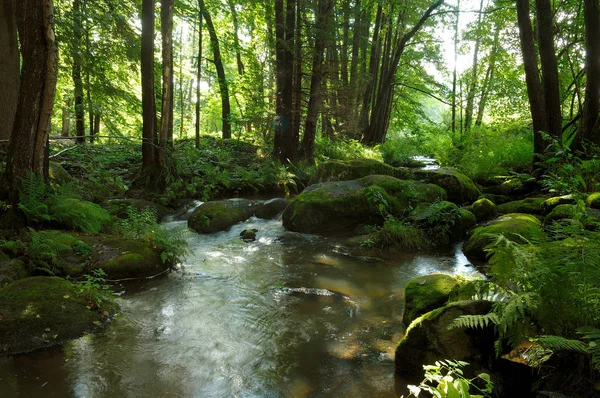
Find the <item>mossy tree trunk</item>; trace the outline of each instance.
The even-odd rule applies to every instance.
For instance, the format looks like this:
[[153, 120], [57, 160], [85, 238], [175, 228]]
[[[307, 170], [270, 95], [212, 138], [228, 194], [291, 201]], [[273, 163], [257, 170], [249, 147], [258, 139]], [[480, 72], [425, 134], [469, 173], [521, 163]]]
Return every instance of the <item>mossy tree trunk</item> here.
[[0, 3], [0, 87], [2, 87], [3, 94], [0, 103], [0, 146], [7, 145], [12, 132], [19, 92], [20, 70], [20, 64], [14, 0], [5, 0]]

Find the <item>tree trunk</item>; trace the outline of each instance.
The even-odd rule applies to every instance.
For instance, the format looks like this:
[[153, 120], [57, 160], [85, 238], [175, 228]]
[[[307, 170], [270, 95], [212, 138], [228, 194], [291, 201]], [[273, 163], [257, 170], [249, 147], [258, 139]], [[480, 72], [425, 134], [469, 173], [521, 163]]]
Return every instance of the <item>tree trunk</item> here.
[[494, 77], [496, 60], [498, 49], [499, 43], [499, 39], [500, 27], [501, 26], [497, 25], [495, 30], [493, 46], [491, 52], [488, 66], [482, 87], [479, 103], [477, 116], [475, 126], [480, 126], [481, 125], [489, 93], [489, 88], [493, 81]]
[[456, 17], [455, 23], [454, 42], [454, 64], [453, 73], [452, 96], [452, 105], [451, 124], [452, 136], [454, 139], [456, 132], [456, 98], [457, 90], [456, 92], [457, 84], [457, 66], [458, 44], [459, 23], [460, 7], [460, 0], [457, 0]]
[[600, 146], [600, 136], [593, 127], [599, 121], [598, 117], [600, 110], [600, 8], [597, 0], [584, 0], [584, 18], [586, 37], [586, 78], [585, 99], [582, 118], [580, 126], [580, 137], [588, 140]]
[[228, 4], [231, 12], [234, 28], [234, 35], [233, 37], [234, 41], [234, 45], [236, 53], [237, 69], [239, 75], [243, 75], [245, 70], [241, 57], [241, 49], [239, 41], [239, 25], [237, 17], [237, 11], [234, 4], [233, 0], [228, 0]]
[[198, 0], [200, 9], [205, 20], [211, 43], [211, 47], [213, 52], [214, 62], [216, 68], [222, 103], [222, 139], [231, 139], [231, 111], [228, 87], [225, 74], [223, 63], [221, 56], [218, 38], [210, 14], [206, 8], [203, 0]]
[[203, 44], [202, 46], [203, 38], [203, 22], [202, 15], [199, 15], [199, 22], [198, 29], [199, 35], [198, 42], [197, 65], [196, 78], [197, 82], [196, 87], [196, 104], [195, 111], [196, 115], [195, 134], [195, 146], [198, 150], [200, 146], [200, 137], [201, 109], [200, 102], [201, 96], [201, 92], [200, 87], [202, 75], [202, 56]]
[[561, 110], [557, 62], [554, 44], [554, 26], [550, 0], [535, 0], [538, 25], [538, 46], [540, 54], [540, 58], [542, 74], [542, 84], [544, 96], [544, 101], [548, 123], [548, 133], [553, 137], [560, 139], [562, 132], [562, 115]]
[[476, 27], [477, 31], [476, 40], [474, 49], [472, 71], [470, 85], [468, 89], [466, 110], [465, 111], [465, 130], [466, 134], [469, 134], [471, 128], [472, 122], [474, 103], [475, 93], [477, 89], [478, 58], [481, 35], [481, 25], [484, 0], [481, 0], [480, 4], [478, 20]]
[[164, 168], [167, 162], [167, 149], [170, 145], [168, 137], [172, 137], [173, 121], [173, 83], [174, 79], [173, 62], [173, 45], [172, 41], [174, 0], [161, 0], [161, 24], [162, 46], [162, 95], [161, 118], [159, 137], [159, 145], [158, 160], [161, 168]]
[[83, 31], [82, 20], [81, 0], [74, 0], [73, 5], [73, 29], [72, 58], [73, 62], [72, 67], [72, 76], [74, 87], [75, 116], [76, 128], [76, 142], [80, 144], [85, 143], [84, 105], [84, 100], [83, 83], [81, 75], [81, 65], [82, 67], [81, 54], [82, 49], [81, 40]]
[[303, 94], [302, 87], [302, 79], [303, 75], [302, 66], [303, 59], [302, 54], [302, 17], [302, 10], [303, 4], [301, 0], [297, 0], [297, 8], [295, 25], [294, 44], [294, 75], [293, 88], [294, 92], [292, 102], [293, 106], [292, 121], [291, 146], [293, 153], [293, 158], [289, 159], [293, 161], [297, 158], [297, 152], [300, 141], [300, 124], [302, 113], [302, 98]]
[[51, 117], [57, 80], [58, 62], [58, 55], [53, 24], [53, 0], [21, 0], [16, 3], [16, 16], [21, 46], [22, 69], [18, 103], [8, 156], [6, 173], [9, 190], [10, 200], [15, 204], [18, 200], [18, 194], [21, 184], [21, 179], [32, 173], [47, 179], [48, 175], [48, 141]]
[[517, 14], [520, 42], [522, 52], [526, 81], [528, 98], [532, 117], [534, 136], [534, 154], [542, 154], [544, 150], [544, 143], [540, 131], [548, 132], [548, 128], [546, 112], [539, 73], [532, 26], [529, 11], [529, 0], [517, 0]]
[[319, 0], [318, 7], [316, 11], [316, 21], [315, 48], [312, 66], [312, 71], [309, 102], [307, 109], [307, 114], [304, 134], [302, 146], [305, 160], [310, 163], [314, 163], [314, 144], [316, 132], [316, 126], [319, 113], [319, 109], [323, 101], [321, 97], [323, 70], [324, 62], [325, 36], [331, 32], [325, 29], [331, 26], [330, 16], [333, 9], [332, 0]]
[[156, 103], [154, 81], [154, 29], [155, 19], [154, 0], [143, 0], [141, 17], [142, 25], [141, 50], [141, 72], [142, 94], [143, 122], [143, 131], [142, 152], [143, 172], [148, 183], [152, 183], [154, 176], [157, 171], [157, 147], [158, 143], [157, 136]]
[[101, 112], [98, 110], [97, 109], [94, 113], [94, 124], [92, 138], [97, 137], [100, 133], [101, 116]]
[[64, 137], [69, 137], [70, 129], [70, 121], [71, 113], [70, 109], [72, 101], [71, 98], [67, 98], [69, 99], [65, 100], [62, 109], [62, 123], [61, 136]]
[[0, 4], [0, 86], [2, 89], [2, 99], [0, 102], [0, 146], [7, 146], [10, 139], [13, 128], [19, 93], [20, 69], [20, 62], [15, 11], [15, 0], [4, 0]]

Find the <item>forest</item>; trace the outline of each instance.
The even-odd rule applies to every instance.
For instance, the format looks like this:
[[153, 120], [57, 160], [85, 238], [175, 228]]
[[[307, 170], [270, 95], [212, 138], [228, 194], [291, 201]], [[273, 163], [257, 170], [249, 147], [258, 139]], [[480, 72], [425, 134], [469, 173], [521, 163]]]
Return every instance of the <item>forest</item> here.
[[0, 397], [70, 396], [299, 397], [600, 397], [600, 0], [549, 0], [0, 0], [0, 181]]

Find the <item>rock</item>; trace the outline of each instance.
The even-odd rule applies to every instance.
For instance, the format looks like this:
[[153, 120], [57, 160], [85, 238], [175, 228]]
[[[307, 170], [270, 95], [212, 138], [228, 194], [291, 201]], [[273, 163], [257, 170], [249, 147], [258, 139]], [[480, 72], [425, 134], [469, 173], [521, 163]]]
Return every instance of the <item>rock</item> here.
[[102, 309], [90, 310], [93, 305], [86, 296], [80, 293], [80, 287], [59, 277], [33, 277], [16, 281], [0, 289], [0, 320], [0, 349], [2, 354], [9, 355], [50, 347], [81, 336], [85, 333], [96, 329], [103, 319], [102, 311], [114, 312], [114, 307], [109, 306]]
[[571, 195], [565, 195], [563, 196], [550, 198], [544, 201], [542, 205], [543, 214], [549, 214], [553, 209], [559, 205], [566, 204], [576, 204], [576, 199]]
[[108, 235], [95, 235], [93, 236], [78, 236], [82, 241], [86, 243], [92, 248], [92, 252], [89, 258], [89, 264], [85, 269], [80, 269], [79, 273], [71, 270], [72, 276], [89, 272], [94, 269], [102, 269], [107, 274], [107, 278], [112, 280], [133, 278], [136, 279], [148, 277], [156, 275], [168, 269], [172, 265], [167, 262], [163, 262], [159, 251], [149, 246], [146, 242], [129, 240], [114, 236]]
[[64, 185], [72, 181], [73, 177], [66, 171], [60, 163], [54, 162], [49, 162], [49, 177], [50, 183], [57, 185]]
[[122, 219], [128, 218], [127, 211], [128, 207], [133, 207], [138, 211], [149, 210], [155, 214], [157, 222], [159, 221], [170, 212], [169, 209], [159, 204], [143, 199], [122, 198], [120, 199], [109, 199], [102, 203], [102, 205], [110, 214]]
[[465, 361], [475, 365], [487, 366], [494, 359], [494, 330], [493, 326], [482, 329], [471, 329], [455, 328], [448, 330], [448, 326], [458, 317], [464, 315], [481, 315], [489, 313], [492, 307], [492, 303], [487, 301], [459, 301], [429, 312], [413, 321], [398, 344], [395, 351], [395, 369], [408, 383], [417, 384], [423, 377], [423, 365], [433, 364], [437, 361], [448, 359]]
[[517, 176], [512, 176], [505, 178], [500, 184], [484, 188], [484, 193], [489, 194], [504, 195], [512, 197], [526, 195], [539, 187], [536, 179], [530, 176], [521, 174]]
[[333, 181], [341, 181], [354, 180], [371, 175], [386, 175], [408, 180], [410, 176], [410, 171], [396, 168], [373, 159], [356, 159], [354, 160], [332, 160], [320, 163], [315, 176], [310, 183], [314, 184]]
[[255, 202], [244, 199], [232, 199], [228, 200], [223, 200], [207, 202], [201, 205], [193, 212], [188, 221], [188, 226], [197, 232], [202, 233], [211, 233], [228, 230], [232, 226], [240, 222], [244, 221], [253, 216], [254, 212]]
[[6, 259], [4, 260], [0, 260], [0, 287], [4, 286], [10, 283], [28, 276], [27, 270], [23, 261], [19, 259]]
[[550, 212], [545, 218], [545, 224], [550, 224], [554, 221], [565, 219], [572, 219], [577, 218], [578, 212], [577, 206], [569, 204], [560, 204], [553, 208]]
[[495, 204], [498, 205], [506, 203], [511, 201], [512, 200], [509, 196], [503, 195], [498, 195], [486, 193], [479, 196], [478, 199], [487, 199], [491, 201]]
[[515, 213], [503, 216], [493, 221], [488, 225], [479, 227], [472, 232], [470, 237], [465, 244], [463, 248], [464, 253], [471, 261], [475, 260], [486, 261], [486, 247], [494, 242], [501, 233], [505, 237], [518, 243], [537, 243], [547, 241], [548, 237], [543, 230], [540, 222], [536, 217], [526, 214]]
[[433, 170], [414, 170], [411, 175], [411, 179], [420, 180], [440, 186], [445, 190], [448, 196], [448, 200], [460, 205], [474, 202], [481, 193], [470, 178], [453, 168], [441, 168]]
[[243, 230], [240, 234], [241, 239], [248, 242], [257, 240], [256, 239], [256, 232], [258, 232], [258, 230], [256, 229], [245, 229], [247, 230]]
[[276, 217], [285, 210], [289, 202], [286, 198], [274, 198], [257, 205], [254, 212], [255, 216], [262, 219], [272, 219]]
[[494, 167], [488, 171], [480, 174], [476, 176], [475, 181], [483, 186], [494, 186], [499, 185], [505, 181], [510, 176], [510, 172], [506, 169], [502, 167]]
[[471, 208], [472, 212], [475, 216], [478, 222], [486, 221], [494, 216], [496, 212], [496, 206], [491, 200], [484, 198], [479, 199], [473, 203]]
[[600, 231], [600, 210], [592, 209], [587, 209], [585, 214], [581, 221], [585, 229], [591, 231]]
[[308, 187], [290, 203], [283, 213], [283, 225], [287, 230], [306, 233], [315, 233], [345, 230], [351, 231], [361, 224], [371, 224], [381, 222], [383, 218], [378, 204], [383, 204], [389, 214], [406, 215], [411, 208], [422, 202], [430, 203], [445, 198], [445, 192], [439, 186], [413, 181], [406, 181], [383, 175], [374, 175], [355, 180], [320, 183]]
[[408, 326], [415, 319], [426, 313], [446, 305], [452, 294], [456, 294], [465, 281], [452, 275], [442, 274], [432, 274], [418, 277], [410, 281], [405, 288], [405, 308], [403, 318], [403, 323]]
[[543, 198], [526, 198], [526, 199], [505, 203], [496, 207], [496, 212], [499, 214], [521, 213], [539, 215], [543, 214], [542, 204], [547, 199]]
[[596, 192], [591, 194], [587, 197], [586, 202], [587, 206], [593, 209], [599, 209], [600, 211], [600, 192]]

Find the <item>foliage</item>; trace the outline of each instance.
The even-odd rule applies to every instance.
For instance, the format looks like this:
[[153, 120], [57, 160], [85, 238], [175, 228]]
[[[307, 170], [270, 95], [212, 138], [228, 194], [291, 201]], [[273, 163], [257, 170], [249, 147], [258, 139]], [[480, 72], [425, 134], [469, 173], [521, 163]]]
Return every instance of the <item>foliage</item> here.
[[94, 269], [91, 274], [84, 275], [84, 281], [79, 282], [79, 294], [84, 297], [85, 297], [89, 304], [90, 309], [94, 310], [103, 308], [106, 305], [113, 305], [114, 301], [110, 286], [106, 282], [106, 273], [101, 269]]
[[[465, 378], [462, 368], [469, 364], [463, 361], [456, 361], [446, 360], [444, 361], [436, 361], [435, 365], [424, 365], [425, 378], [418, 386], [410, 385], [408, 387], [410, 391], [409, 397], [420, 397], [422, 392], [426, 392], [431, 396], [438, 398], [477, 398], [490, 397], [493, 391], [493, 384], [488, 373], [481, 373], [472, 379]], [[477, 394], [472, 393], [475, 390]]]
[[431, 244], [426, 234], [423, 230], [403, 221], [391, 216], [385, 220], [383, 225], [377, 233], [377, 240], [379, 244], [384, 247], [392, 247], [404, 250], [421, 250], [430, 247]]
[[127, 207], [127, 218], [117, 222], [115, 228], [117, 233], [124, 238], [128, 239], [144, 241], [150, 246], [160, 250], [163, 263], [178, 264], [188, 252], [185, 237], [186, 230], [183, 228], [168, 230], [157, 222], [155, 213], [149, 209], [138, 210], [133, 206]]
[[367, 158], [381, 160], [381, 155], [379, 154], [378, 147], [369, 148], [364, 146], [357, 140], [350, 138], [340, 137], [333, 140], [327, 137], [321, 137], [315, 141], [315, 158], [317, 162], [328, 160], [345, 160]]
[[49, 193], [49, 188], [44, 183], [41, 177], [36, 176], [34, 173], [30, 173], [22, 180], [21, 189], [19, 193], [19, 202], [17, 206], [19, 210], [21, 210], [26, 217], [29, 223], [39, 223], [52, 220], [48, 206], [44, 203], [48, 199]]
[[52, 217], [67, 227], [72, 229], [88, 233], [97, 233], [103, 230], [111, 221], [111, 216], [105, 209], [94, 203], [66, 197], [58, 196], [52, 205]]
[[57, 231], [36, 231], [30, 228], [30, 242], [27, 244], [26, 251], [31, 261], [31, 267], [33, 272], [51, 275], [57, 275], [62, 273], [63, 262], [61, 261], [61, 257], [72, 253], [72, 247], [76, 240], [73, 236]]

